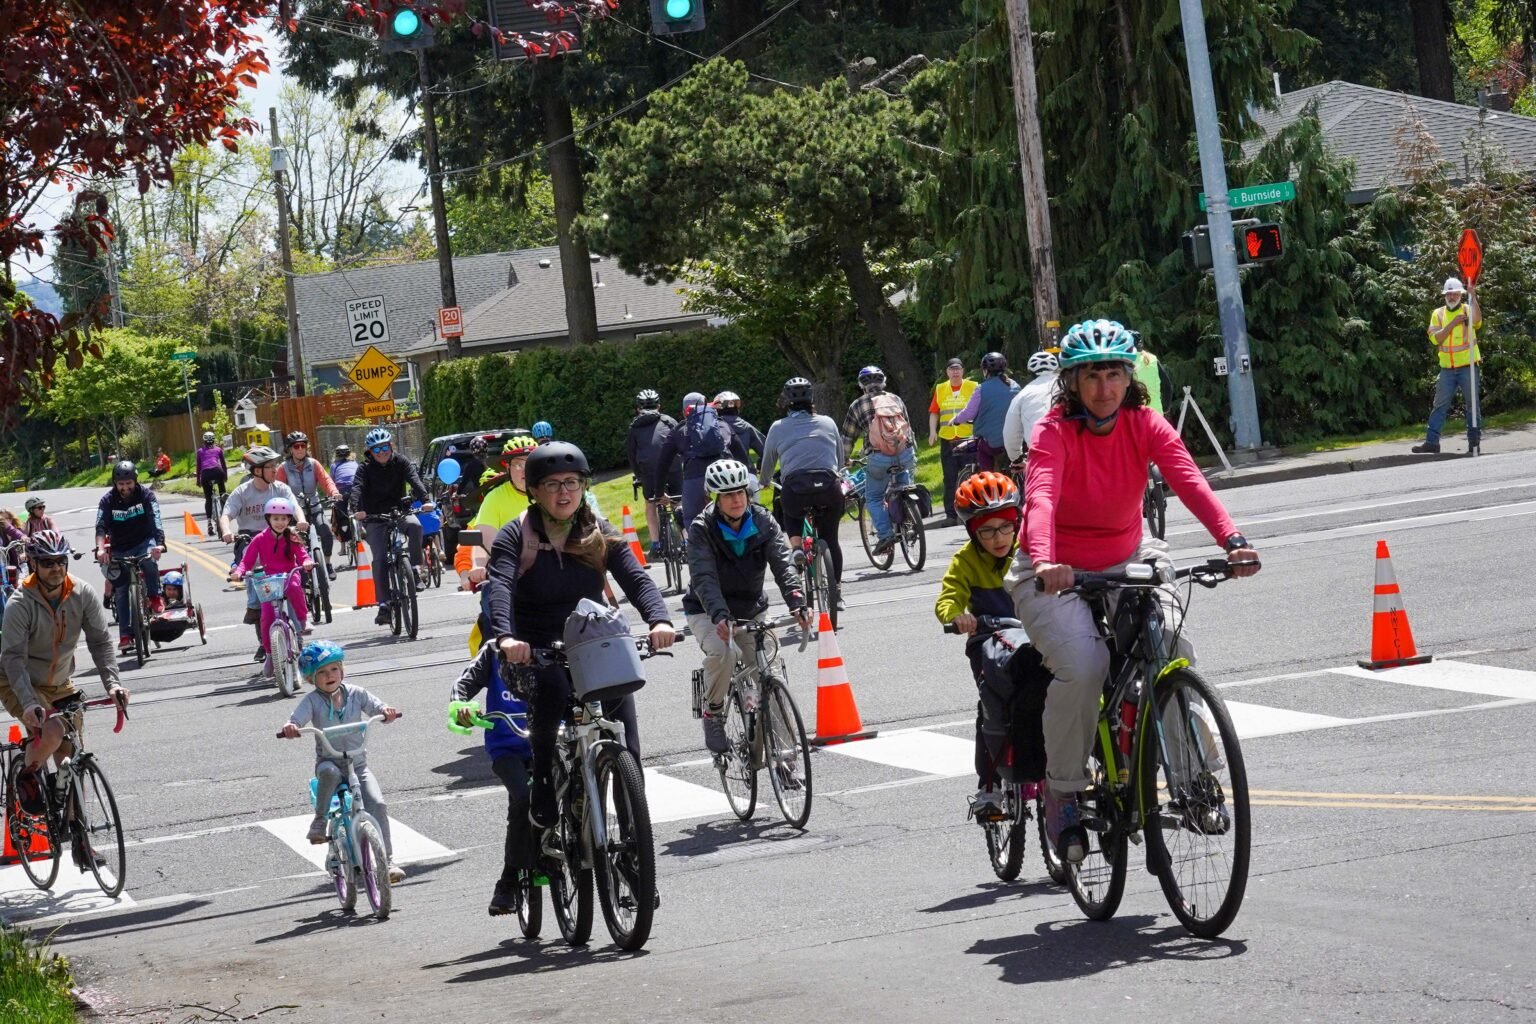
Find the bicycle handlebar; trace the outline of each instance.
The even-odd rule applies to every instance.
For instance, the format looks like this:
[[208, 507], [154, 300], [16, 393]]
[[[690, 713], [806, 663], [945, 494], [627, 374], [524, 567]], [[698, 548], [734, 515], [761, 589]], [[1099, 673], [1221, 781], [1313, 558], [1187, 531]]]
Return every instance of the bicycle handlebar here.
[[[472, 728], [493, 729], [497, 720], [504, 722], [518, 735], [523, 738], [529, 738], [532, 729], [527, 725], [519, 725], [517, 719], [527, 720], [528, 714], [516, 715], [498, 711], [481, 711], [477, 703], [472, 701], [450, 701], [448, 708], [448, 730], [461, 735], [471, 735]], [[463, 710], [469, 710], [471, 719], [471, 727], [466, 727], [458, 724], [458, 713]]]
[[[751, 633], [773, 632], [791, 625], [799, 625], [799, 620], [792, 614], [788, 614], [760, 622], [754, 619], [731, 619], [733, 627]], [[806, 627], [801, 629], [800, 640], [797, 651], [803, 653], [808, 643], [810, 629]]]
[[[113, 706], [117, 708], [117, 715], [116, 722], [112, 731], [116, 733], [121, 732], [124, 724], [129, 718], [126, 708], [126, 701], [109, 696], [92, 700], [83, 701], [79, 707], [86, 709]], [[57, 709], [51, 708], [44, 714], [44, 721], [56, 717], [63, 717], [64, 713]]]
[[[1022, 622], [1014, 618], [982, 615], [976, 616], [977, 624], [976, 633], [994, 633], [1009, 629], [1015, 629], [1024, 628]], [[952, 622], [943, 625], [943, 632], [952, 635], [963, 635]]]
[[[1160, 587], [1169, 580], [1153, 562], [1132, 562], [1120, 573], [1089, 572], [1073, 569], [1074, 585], [1061, 591], [1061, 595], [1102, 593], [1111, 590], [1138, 587]], [[1173, 570], [1172, 577], [1174, 581], [1187, 579], [1204, 587], [1213, 588], [1221, 582], [1234, 578], [1234, 569], [1239, 566], [1261, 567], [1260, 561], [1255, 559], [1234, 563], [1226, 559], [1209, 559], [1205, 562]], [[1037, 576], [1034, 580], [1036, 591], [1044, 591], [1043, 581]]]
[[[384, 721], [384, 715], [375, 715], [357, 722], [328, 727], [323, 729], [308, 725], [299, 727], [300, 735], [311, 734], [316, 736], [326, 756], [334, 758], [344, 758], [348, 756], [332, 747], [329, 741], [332, 736], [339, 738], [343, 736], [361, 732], [365, 733], [374, 723]], [[276, 735], [278, 739], [285, 738], [280, 729]], [[399, 711], [397, 717], [404, 713]]]

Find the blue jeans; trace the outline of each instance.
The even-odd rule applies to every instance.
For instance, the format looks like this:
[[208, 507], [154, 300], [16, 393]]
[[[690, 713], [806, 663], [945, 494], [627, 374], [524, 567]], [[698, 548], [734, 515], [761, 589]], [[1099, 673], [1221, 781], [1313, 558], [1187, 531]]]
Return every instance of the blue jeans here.
[[[113, 599], [121, 637], [131, 635], [131, 614], [129, 606], [129, 581], [125, 579], [113, 579], [114, 586]], [[145, 581], [147, 594], [152, 597], [161, 594], [160, 576], [157, 565], [152, 562], [143, 562], [140, 569]], [[139, 545], [125, 550], [113, 550], [114, 557], [142, 557], [147, 555], [154, 540], [147, 540]]]
[[897, 456], [889, 456], [879, 452], [872, 452], [868, 457], [865, 468], [865, 500], [871, 522], [880, 540], [888, 538], [893, 533], [884, 497], [888, 484], [888, 477], [893, 469], [898, 471], [898, 484], [910, 483], [916, 460], [914, 449], [908, 448]]
[[1455, 368], [1443, 368], [1439, 371], [1434, 396], [1434, 403], [1427, 427], [1426, 442], [1430, 444], [1439, 444], [1442, 428], [1451, 408], [1456, 392], [1460, 390], [1468, 408], [1468, 421], [1467, 438], [1469, 446], [1479, 444], [1481, 428], [1480, 409], [1477, 423], [1472, 422], [1472, 375], [1470, 366]]

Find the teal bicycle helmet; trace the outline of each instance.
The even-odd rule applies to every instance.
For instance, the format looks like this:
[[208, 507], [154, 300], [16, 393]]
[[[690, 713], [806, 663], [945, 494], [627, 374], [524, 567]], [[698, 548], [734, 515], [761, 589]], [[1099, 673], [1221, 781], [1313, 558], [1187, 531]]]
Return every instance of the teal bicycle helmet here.
[[320, 640], [305, 645], [299, 656], [299, 669], [305, 677], [311, 677], [320, 669], [330, 664], [343, 662], [345, 657], [344, 649], [332, 641]]
[[1137, 354], [1133, 333], [1119, 322], [1101, 319], [1093, 321], [1085, 321], [1072, 327], [1063, 340], [1058, 362], [1061, 370], [1095, 363], [1120, 362], [1134, 366]]

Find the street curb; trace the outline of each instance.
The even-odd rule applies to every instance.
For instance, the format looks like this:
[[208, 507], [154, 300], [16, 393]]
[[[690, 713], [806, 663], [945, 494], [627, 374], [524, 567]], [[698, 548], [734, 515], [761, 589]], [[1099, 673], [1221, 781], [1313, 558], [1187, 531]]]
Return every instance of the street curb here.
[[1232, 476], [1213, 475], [1211, 468], [1204, 471], [1213, 490], [1222, 490], [1268, 483], [1283, 482], [1414, 464], [1462, 460], [1468, 457], [1465, 453], [1442, 453], [1434, 454], [1393, 453], [1327, 462], [1309, 462], [1298, 465], [1285, 465], [1238, 467]]

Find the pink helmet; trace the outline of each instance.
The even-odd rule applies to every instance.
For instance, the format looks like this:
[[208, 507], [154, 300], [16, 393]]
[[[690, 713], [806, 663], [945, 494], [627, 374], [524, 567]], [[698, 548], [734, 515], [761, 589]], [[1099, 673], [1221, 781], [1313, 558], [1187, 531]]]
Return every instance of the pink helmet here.
[[296, 516], [293, 504], [288, 499], [281, 497], [273, 497], [266, 502], [263, 509], [263, 516], [280, 515], [286, 515], [291, 518]]

